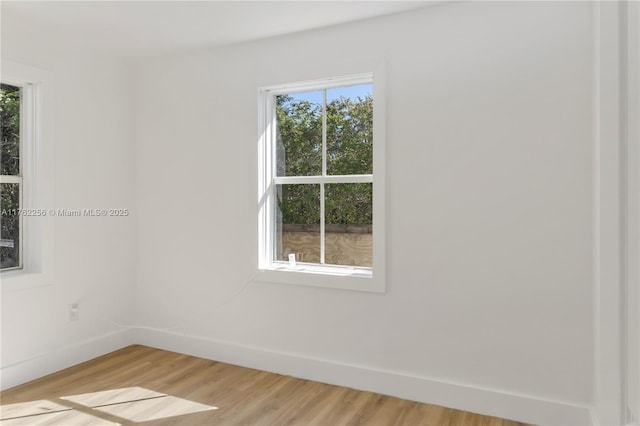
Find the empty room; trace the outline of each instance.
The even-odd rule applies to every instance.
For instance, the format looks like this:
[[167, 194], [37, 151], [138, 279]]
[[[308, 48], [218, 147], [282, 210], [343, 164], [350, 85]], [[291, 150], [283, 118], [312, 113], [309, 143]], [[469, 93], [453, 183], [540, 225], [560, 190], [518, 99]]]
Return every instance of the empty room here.
[[1, 48], [0, 425], [311, 425], [432, 426], [485, 425], [640, 426], [640, 1], [4, 1], [0, 2]]

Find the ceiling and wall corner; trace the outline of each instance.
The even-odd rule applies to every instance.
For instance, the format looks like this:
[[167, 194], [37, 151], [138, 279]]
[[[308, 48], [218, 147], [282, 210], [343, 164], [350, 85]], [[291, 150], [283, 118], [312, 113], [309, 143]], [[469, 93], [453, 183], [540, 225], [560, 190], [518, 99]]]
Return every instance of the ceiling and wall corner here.
[[136, 59], [208, 49], [352, 22], [375, 17], [406, 12], [453, 2], [444, 0], [399, 1], [167, 1], [22, 1], [3, 0], [1, 9], [14, 15], [20, 15], [62, 28], [71, 33], [83, 34], [82, 40], [123, 57]]

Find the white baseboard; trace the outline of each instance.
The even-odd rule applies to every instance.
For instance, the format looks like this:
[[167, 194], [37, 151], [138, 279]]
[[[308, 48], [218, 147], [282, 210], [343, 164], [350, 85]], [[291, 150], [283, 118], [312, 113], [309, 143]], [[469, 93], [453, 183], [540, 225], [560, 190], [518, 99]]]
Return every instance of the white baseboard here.
[[557, 401], [547, 400], [512, 393], [406, 374], [402, 373], [314, 358], [297, 354], [285, 353], [229, 342], [159, 330], [143, 329], [136, 331], [136, 343], [153, 347], [233, 364], [311, 380], [389, 395], [411, 400], [439, 405], [539, 425], [586, 426], [592, 424], [590, 408]]
[[134, 334], [131, 330], [119, 330], [53, 350], [49, 352], [37, 355], [25, 360], [0, 368], [0, 390], [5, 390], [13, 387], [75, 365], [135, 343], [133, 340]]

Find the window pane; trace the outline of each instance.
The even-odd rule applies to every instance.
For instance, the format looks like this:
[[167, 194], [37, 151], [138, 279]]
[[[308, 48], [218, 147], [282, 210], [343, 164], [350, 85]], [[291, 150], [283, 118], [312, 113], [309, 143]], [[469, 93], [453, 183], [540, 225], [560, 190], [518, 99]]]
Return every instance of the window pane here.
[[0, 89], [0, 118], [1, 126], [0, 130], [1, 134], [0, 147], [0, 175], [20, 175], [20, 88], [5, 84], [1, 84]]
[[277, 196], [275, 238], [275, 260], [289, 261], [288, 254], [295, 254], [296, 262], [320, 263], [320, 185], [276, 185]]
[[316, 91], [276, 96], [276, 127], [277, 131], [276, 150], [277, 176], [305, 176], [320, 175], [322, 171], [322, 91]]
[[18, 208], [20, 208], [19, 204], [20, 196], [19, 192], [20, 188], [18, 183], [4, 183], [0, 185], [1, 208], [0, 225], [0, 269], [8, 268], [20, 266], [19, 255], [19, 233], [20, 233]]
[[373, 183], [350, 183], [348, 184], [329, 184], [325, 186], [325, 215], [326, 219], [325, 232], [325, 263], [330, 264], [355, 266], [372, 267], [373, 248], [372, 227], [372, 193]]
[[373, 84], [364, 84], [353, 86], [327, 89], [327, 174], [332, 175], [367, 174], [373, 174]]

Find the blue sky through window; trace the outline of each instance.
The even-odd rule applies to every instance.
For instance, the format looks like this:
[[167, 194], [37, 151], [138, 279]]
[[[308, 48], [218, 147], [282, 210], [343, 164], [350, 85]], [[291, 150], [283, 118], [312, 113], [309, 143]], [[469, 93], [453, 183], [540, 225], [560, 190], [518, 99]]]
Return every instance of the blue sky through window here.
[[[369, 83], [359, 85], [327, 89], [327, 102], [331, 102], [332, 100], [340, 98], [341, 96], [356, 99], [358, 96], [363, 98], [368, 95], [372, 95], [373, 89], [373, 84]], [[290, 94], [290, 95], [294, 100], [305, 101], [309, 101], [313, 103], [322, 104], [322, 90], [314, 91]]]

